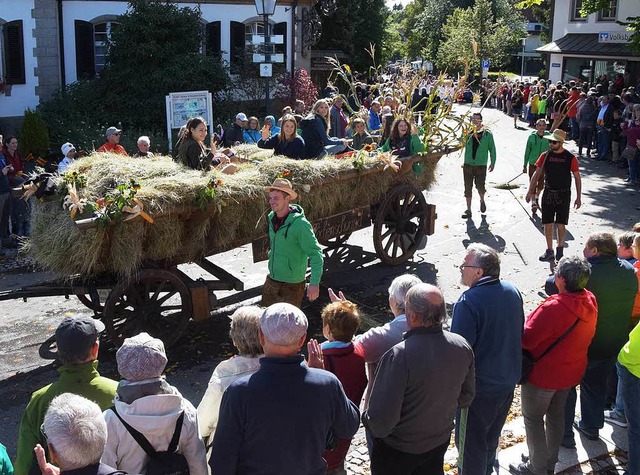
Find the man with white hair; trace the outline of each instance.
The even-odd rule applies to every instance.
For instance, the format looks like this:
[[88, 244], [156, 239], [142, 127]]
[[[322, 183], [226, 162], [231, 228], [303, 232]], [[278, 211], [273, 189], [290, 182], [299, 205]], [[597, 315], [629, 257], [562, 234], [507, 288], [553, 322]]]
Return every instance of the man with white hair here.
[[150, 138], [147, 136], [140, 136], [137, 141], [137, 145], [138, 151], [132, 156], [135, 158], [146, 158], [153, 157], [153, 153], [150, 150]]
[[380, 361], [368, 407], [363, 416], [363, 423], [374, 437], [371, 455], [371, 469], [373, 475], [407, 475], [421, 473], [432, 475], [443, 475], [444, 456], [448, 447], [457, 408], [469, 406], [474, 396], [474, 356], [471, 348], [463, 337], [443, 330], [442, 324], [447, 318], [444, 298], [440, 290], [432, 285], [421, 283], [411, 287], [406, 296], [406, 317], [409, 331], [404, 335], [404, 339], [385, 354]]
[[289, 303], [276, 303], [267, 308], [261, 315], [259, 337], [266, 356], [260, 360], [260, 369], [255, 373], [236, 380], [225, 392], [222, 399], [218, 424], [214, 438], [210, 467], [215, 475], [246, 473], [276, 473], [280, 475], [326, 475], [327, 465], [322, 455], [330, 433], [336, 438], [351, 438], [357, 431], [359, 424], [359, 409], [348, 399], [337, 377], [328, 371], [308, 367], [299, 351], [304, 344], [308, 325], [307, 318], [301, 310]]
[[50, 464], [46, 462], [44, 449], [38, 444], [35, 450], [41, 472], [45, 474], [56, 473], [55, 467], [59, 468], [60, 475], [68, 474], [79, 475], [107, 475], [116, 472], [114, 468], [105, 465], [100, 462], [107, 436], [107, 427], [100, 407], [95, 403], [83, 397], [69, 393], [63, 393], [52, 400], [46, 413], [41, 429], [45, 437], [49, 455]]

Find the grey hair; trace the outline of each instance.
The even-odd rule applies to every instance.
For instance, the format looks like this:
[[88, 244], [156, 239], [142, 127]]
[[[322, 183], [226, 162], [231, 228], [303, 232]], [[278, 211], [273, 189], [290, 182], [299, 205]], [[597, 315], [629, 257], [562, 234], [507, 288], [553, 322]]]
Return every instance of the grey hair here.
[[500, 278], [500, 258], [496, 250], [489, 246], [478, 243], [472, 243], [467, 248], [467, 253], [472, 255], [474, 263], [483, 270], [483, 276], [488, 276], [496, 278]]
[[260, 318], [264, 310], [257, 306], [242, 306], [235, 311], [230, 318], [231, 318], [230, 336], [238, 350], [239, 354], [243, 356], [253, 357], [262, 354], [263, 350], [259, 340]]
[[585, 288], [591, 274], [591, 264], [583, 257], [575, 255], [573, 256], [564, 256], [559, 262], [556, 269], [556, 276], [564, 278], [565, 283], [565, 287], [568, 292], [577, 292]]
[[43, 430], [48, 442], [55, 452], [62, 471], [79, 469], [99, 462], [103, 453], [107, 438], [107, 427], [102, 411], [97, 404], [81, 396], [69, 393], [63, 393], [52, 400], [44, 417]]
[[150, 145], [150, 140], [148, 136], [140, 136], [137, 141], [138, 145], [139, 144], [142, 142], [148, 144], [146, 145]]
[[395, 278], [388, 289], [389, 297], [394, 299], [399, 309], [405, 309], [405, 298], [407, 293], [411, 287], [422, 282], [417, 276], [410, 274], [405, 274]]
[[[447, 319], [447, 313], [444, 299], [439, 289], [431, 284], [419, 283], [410, 288], [406, 296], [406, 310], [407, 314], [411, 313], [411, 315], [418, 317], [425, 327], [438, 326], [442, 325]], [[433, 297], [439, 295], [438, 299]]]

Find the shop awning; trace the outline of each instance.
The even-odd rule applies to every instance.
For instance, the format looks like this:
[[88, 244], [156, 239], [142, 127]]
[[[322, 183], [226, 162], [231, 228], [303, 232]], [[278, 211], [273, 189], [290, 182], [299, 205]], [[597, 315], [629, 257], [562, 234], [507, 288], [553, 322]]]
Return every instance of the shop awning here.
[[640, 57], [640, 53], [632, 49], [631, 44], [625, 43], [598, 43], [598, 33], [590, 34], [573, 34], [568, 34], [557, 40], [546, 44], [536, 49], [537, 52], [543, 53], [588, 55], [593, 56], [603, 56], [610, 57], [614, 56], [633, 57]]

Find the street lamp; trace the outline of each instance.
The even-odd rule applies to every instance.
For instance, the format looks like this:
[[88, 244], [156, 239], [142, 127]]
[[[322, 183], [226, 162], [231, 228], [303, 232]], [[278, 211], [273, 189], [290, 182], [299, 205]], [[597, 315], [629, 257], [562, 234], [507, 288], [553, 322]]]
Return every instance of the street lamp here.
[[[265, 57], [265, 63], [271, 63], [271, 51], [269, 50], [271, 39], [268, 30], [268, 17], [274, 15], [276, 6], [276, 0], [254, 0], [257, 14], [263, 16], [264, 47]], [[269, 115], [269, 87], [270, 77], [265, 77], [265, 108], [266, 112], [265, 115]]]
[[524, 82], [523, 75], [524, 77], [524, 69], [525, 53], [526, 39], [528, 38], [524, 37], [526, 38], [522, 38], [522, 48], [521, 67], [521, 82]]

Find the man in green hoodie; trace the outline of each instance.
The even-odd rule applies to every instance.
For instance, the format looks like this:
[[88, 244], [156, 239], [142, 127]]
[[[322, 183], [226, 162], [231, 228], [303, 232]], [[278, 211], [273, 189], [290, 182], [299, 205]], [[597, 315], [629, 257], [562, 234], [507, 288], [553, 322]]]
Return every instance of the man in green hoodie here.
[[262, 290], [262, 306], [267, 307], [275, 303], [284, 302], [300, 307], [305, 291], [305, 278], [309, 261], [311, 265], [310, 285], [307, 290], [307, 296], [311, 302], [319, 297], [319, 284], [323, 269], [323, 259], [322, 252], [309, 221], [305, 218], [303, 209], [299, 205], [289, 203], [297, 198], [297, 194], [292, 188], [291, 182], [283, 178], [277, 178], [272, 185], [265, 188], [269, 196], [269, 204], [272, 210], [268, 216], [269, 238], [270, 244], [268, 268], [269, 272]]
[[485, 129], [482, 123], [482, 116], [479, 112], [472, 115], [472, 123], [474, 131], [468, 138], [466, 143], [463, 169], [464, 185], [464, 192], [467, 208], [462, 217], [468, 219], [472, 216], [471, 206], [472, 196], [472, 187], [474, 182], [480, 198], [480, 209], [481, 213], [486, 213], [486, 206], [484, 198], [486, 190], [485, 188], [487, 165], [491, 154], [490, 164], [488, 167], [489, 172], [493, 171], [496, 159], [496, 148], [492, 134], [489, 130]]
[[[545, 119], [538, 119], [535, 124], [537, 130], [531, 133], [528, 138], [525, 150], [524, 157], [523, 173], [528, 173], [529, 179], [531, 179], [536, 170], [535, 164], [541, 155], [549, 150], [549, 141], [543, 138], [551, 134], [546, 129], [546, 123]], [[542, 180], [538, 180], [532, 199], [531, 210], [534, 215], [539, 209], [538, 197], [542, 189]]]

